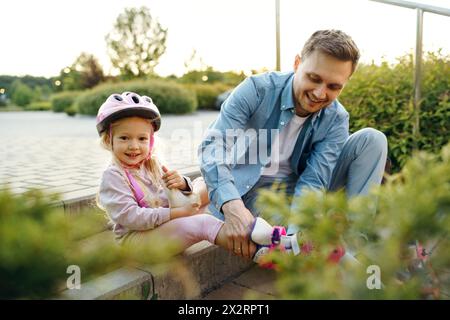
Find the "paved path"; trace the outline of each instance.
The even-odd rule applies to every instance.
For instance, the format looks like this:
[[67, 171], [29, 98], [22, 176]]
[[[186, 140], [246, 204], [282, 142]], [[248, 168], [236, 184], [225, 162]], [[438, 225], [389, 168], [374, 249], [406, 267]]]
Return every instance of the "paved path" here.
[[206, 300], [241, 300], [245, 299], [256, 300], [273, 300], [277, 299], [276, 282], [276, 272], [272, 270], [263, 269], [255, 265], [249, 270], [243, 273], [239, 276], [226, 282], [217, 289], [210, 292], [201, 299]]
[[[1, 112], [0, 117], [0, 135], [2, 139], [0, 146], [0, 190], [9, 186], [14, 193], [20, 193], [34, 187], [40, 188], [50, 192], [58, 192], [62, 194], [62, 200], [68, 200], [90, 195], [96, 192], [101, 174], [110, 159], [110, 154], [99, 146], [99, 141], [95, 128], [95, 117], [82, 116], [70, 117], [64, 114], [58, 114], [51, 112]], [[156, 142], [156, 149], [158, 153], [169, 168], [182, 169], [197, 166], [197, 148], [207, 127], [217, 117], [218, 111], [200, 111], [189, 115], [177, 116], [170, 115], [164, 116], [161, 129], [158, 133], [158, 138]]]

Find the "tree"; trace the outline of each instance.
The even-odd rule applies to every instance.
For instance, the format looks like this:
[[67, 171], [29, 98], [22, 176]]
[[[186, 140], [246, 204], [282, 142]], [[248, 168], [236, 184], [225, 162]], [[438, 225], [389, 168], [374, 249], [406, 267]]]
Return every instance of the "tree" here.
[[194, 48], [190, 57], [184, 61], [184, 66], [186, 71], [184, 75], [178, 79], [183, 83], [214, 83], [219, 82], [231, 86], [235, 86], [245, 79], [245, 75], [243, 71], [237, 73], [232, 71], [222, 72], [215, 70], [212, 66], [208, 66], [198, 54]]
[[53, 80], [48, 78], [40, 77], [35, 77], [27, 75], [22, 77], [16, 76], [0, 75], [0, 91], [2, 88], [7, 99], [11, 99], [13, 94], [16, 87], [19, 82], [28, 86], [29, 88], [34, 89], [41, 87], [43, 92], [47, 93], [48, 91], [52, 91]]
[[29, 104], [34, 100], [39, 100], [40, 97], [35, 97], [33, 90], [28, 86], [24, 84], [19, 80], [15, 80], [11, 86], [13, 92], [11, 98], [12, 101], [15, 105], [23, 107], [28, 105]]
[[242, 72], [238, 73], [232, 71], [222, 72], [215, 70], [210, 66], [208, 66], [202, 70], [192, 70], [186, 73], [181, 77], [179, 79], [180, 82], [185, 83], [210, 83], [210, 84], [219, 82], [230, 86], [235, 86], [245, 79], [246, 75]]
[[59, 78], [63, 90], [79, 90], [91, 88], [95, 86], [101, 82], [105, 79], [103, 71], [101, 66], [97, 60], [94, 55], [82, 52], [72, 65], [61, 70]]
[[203, 60], [198, 54], [196, 50], [194, 48], [190, 57], [184, 61], [185, 71], [186, 69], [186, 74], [191, 72], [194, 71], [203, 71], [207, 69], [208, 67]]
[[75, 70], [81, 73], [81, 78], [80, 80], [82, 88], [91, 88], [95, 86], [104, 80], [104, 74], [101, 66], [96, 58], [92, 54], [84, 53], [83, 51], [72, 66]]
[[166, 50], [166, 44], [167, 30], [162, 27], [158, 20], [152, 17], [147, 7], [125, 9], [125, 12], [119, 15], [113, 29], [105, 38], [107, 43], [108, 51], [113, 67], [119, 69], [122, 76], [126, 78], [147, 76], [154, 73], [154, 69], [157, 64], [159, 59]]

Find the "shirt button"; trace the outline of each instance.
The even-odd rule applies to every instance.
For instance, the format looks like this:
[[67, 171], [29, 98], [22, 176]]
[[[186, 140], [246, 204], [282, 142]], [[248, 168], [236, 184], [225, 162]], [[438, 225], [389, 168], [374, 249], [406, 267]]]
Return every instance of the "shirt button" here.
[[284, 125], [284, 122], [283, 121], [279, 124]]
[[250, 187], [250, 185], [247, 185], [246, 188], [249, 189]]

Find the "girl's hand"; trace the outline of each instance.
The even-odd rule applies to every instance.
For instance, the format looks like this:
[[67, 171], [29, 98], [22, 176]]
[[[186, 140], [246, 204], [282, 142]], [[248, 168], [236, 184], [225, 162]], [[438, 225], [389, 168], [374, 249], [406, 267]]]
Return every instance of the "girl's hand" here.
[[162, 178], [166, 184], [166, 186], [170, 189], [176, 188], [182, 191], [186, 191], [188, 188], [186, 181], [176, 170], [170, 171], [167, 167], [163, 166], [162, 165], [163, 172], [164, 170], [164, 176], [163, 174]]
[[177, 208], [171, 208], [170, 213], [170, 220], [178, 218], [183, 217], [191, 216], [196, 214], [199, 213], [199, 205], [197, 204], [190, 204]]

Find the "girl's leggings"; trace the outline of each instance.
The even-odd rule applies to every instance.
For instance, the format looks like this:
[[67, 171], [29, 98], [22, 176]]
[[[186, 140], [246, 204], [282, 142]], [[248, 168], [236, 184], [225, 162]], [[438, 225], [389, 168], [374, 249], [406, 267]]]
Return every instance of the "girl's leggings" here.
[[224, 222], [209, 214], [198, 214], [192, 216], [184, 217], [171, 220], [151, 230], [139, 231], [133, 231], [128, 234], [124, 240], [124, 244], [136, 244], [143, 245], [147, 244], [152, 245], [151, 241], [155, 241], [155, 236], [159, 236], [163, 239], [170, 239], [180, 244], [182, 252], [183, 251], [192, 245], [201, 241], [206, 240], [215, 245], [215, 240]]

